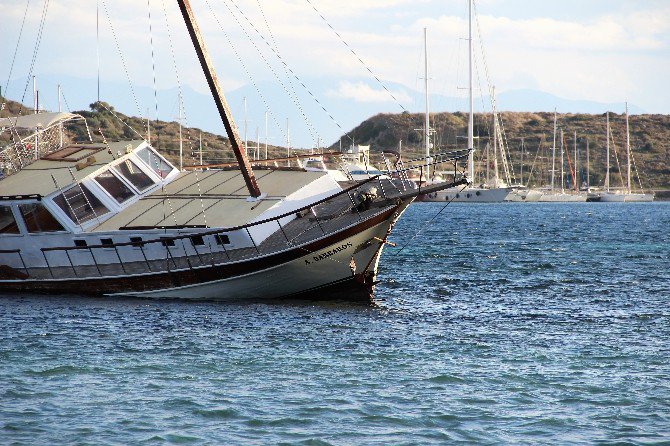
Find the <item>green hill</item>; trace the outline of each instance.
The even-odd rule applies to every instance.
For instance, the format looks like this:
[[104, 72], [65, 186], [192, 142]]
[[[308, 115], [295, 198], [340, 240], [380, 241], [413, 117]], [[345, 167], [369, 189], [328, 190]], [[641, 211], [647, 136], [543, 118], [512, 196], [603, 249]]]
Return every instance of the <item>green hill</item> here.
[[[148, 139], [146, 118], [130, 117], [116, 111], [108, 103], [96, 103], [90, 104], [90, 110], [74, 111], [72, 112], [85, 117], [94, 142], [101, 142], [104, 138], [109, 141], [143, 138]], [[200, 137], [202, 140], [203, 161], [205, 164], [230, 162], [235, 160], [228, 138], [223, 136], [203, 131], [194, 127], [182, 127], [183, 153], [184, 166], [199, 164]], [[150, 121], [151, 139], [151, 144], [177, 166], [179, 161], [179, 124], [174, 122], [159, 121]], [[6, 102], [5, 109], [0, 113], [0, 117], [4, 117], [32, 113], [32, 111], [14, 101], [6, 101], [0, 97], [0, 103]], [[80, 142], [88, 139], [86, 127], [83, 123], [76, 123], [66, 127], [67, 136], [72, 140]], [[286, 148], [268, 145], [268, 158], [286, 156]], [[0, 138], [0, 146], [10, 141], [11, 135], [6, 132]], [[255, 142], [249, 142], [249, 153], [255, 148]], [[261, 143], [261, 158], [265, 157], [264, 145]]]
[[[509, 150], [514, 177], [519, 180], [522, 172], [524, 182], [536, 187], [549, 182], [554, 113], [536, 113], [502, 112], [501, 117]], [[630, 119], [631, 143], [635, 164], [639, 170], [644, 188], [670, 189], [670, 115], [631, 115]], [[364, 121], [348, 134], [356, 144], [370, 145], [373, 152], [389, 149], [397, 150], [401, 140], [404, 159], [423, 154], [423, 128], [424, 115], [403, 113], [399, 114], [378, 114]], [[591, 185], [602, 185], [604, 180], [606, 132], [605, 115], [573, 114], [558, 114], [558, 126], [564, 133], [564, 143], [570, 158], [574, 157], [574, 132], [577, 132], [580, 170], [583, 174], [586, 161], [586, 141], [589, 141]], [[74, 111], [85, 117], [95, 141], [102, 141], [102, 134], [109, 141], [147, 136], [147, 123], [144, 118], [130, 117], [116, 111], [107, 103], [93, 103], [90, 110]], [[227, 138], [192, 127], [183, 127], [184, 166], [199, 164], [200, 138], [202, 134], [203, 160], [205, 164], [235, 161]], [[431, 124], [434, 130], [434, 153], [464, 147], [467, 130], [467, 113], [431, 113]], [[151, 143], [177, 165], [179, 155], [179, 126], [177, 122], [151, 121]], [[614, 143], [612, 153], [612, 186], [620, 185], [622, 180], [615, 160], [615, 150], [621, 168], [625, 173], [625, 116], [611, 113], [610, 120]], [[475, 127], [478, 167], [481, 171], [485, 170], [485, 148], [492, 125], [491, 115], [476, 114]], [[0, 103], [5, 103], [5, 109], [0, 112], [1, 117], [31, 112], [18, 103], [0, 98]], [[69, 136], [76, 140], [86, 140], [86, 130], [83, 124], [71, 127]], [[286, 156], [286, 147], [268, 146], [268, 158]], [[6, 133], [0, 136], [0, 144], [8, 143], [10, 136]], [[522, 138], [524, 142], [523, 171], [521, 148]], [[332, 146], [333, 151], [339, 149], [339, 143]], [[265, 154], [261, 143], [261, 159]], [[256, 144], [250, 142], [250, 151]]]
[[[523, 181], [528, 182], [529, 173], [533, 171], [529, 183], [536, 187], [549, 182], [554, 113], [536, 113], [502, 112], [501, 116], [515, 176], [518, 180], [521, 172], [521, 142], [524, 141]], [[642, 178], [644, 188], [670, 188], [670, 115], [631, 115], [630, 120], [630, 136], [634, 160]], [[400, 114], [380, 114], [367, 119], [349, 133], [357, 144], [371, 145], [371, 150], [397, 149], [402, 139], [403, 158], [419, 156], [423, 153], [423, 130], [424, 115], [404, 113]], [[580, 169], [586, 164], [586, 141], [589, 141], [591, 183], [596, 186], [603, 184], [606, 159], [606, 115], [572, 114], [559, 114], [557, 119], [559, 130], [563, 130], [566, 151], [574, 158], [574, 132], [577, 132], [578, 154]], [[467, 133], [467, 113], [431, 113], [431, 124], [435, 132], [433, 139], [435, 153], [466, 146], [464, 137]], [[615, 148], [622, 169], [625, 173], [625, 115], [610, 113], [610, 122], [614, 143], [612, 151], [612, 186], [620, 185], [621, 181], [615, 160]], [[476, 157], [480, 169], [485, 170], [484, 149], [493, 125], [491, 115], [476, 114], [474, 134], [479, 137], [474, 146], [479, 147]]]

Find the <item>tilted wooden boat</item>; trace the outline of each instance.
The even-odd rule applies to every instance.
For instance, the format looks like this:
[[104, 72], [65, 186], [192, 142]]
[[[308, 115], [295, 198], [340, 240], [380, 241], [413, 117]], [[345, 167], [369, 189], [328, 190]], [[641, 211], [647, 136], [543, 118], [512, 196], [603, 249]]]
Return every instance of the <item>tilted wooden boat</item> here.
[[[417, 189], [400, 168], [359, 181], [339, 181], [327, 171], [257, 167], [254, 172], [246, 155], [186, 0], [179, 2], [239, 164], [239, 168], [179, 171], [144, 140], [103, 143], [72, 143], [64, 140], [62, 128], [83, 117], [67, 113], [47, 113], [0, 120], [0, 128], [17, 136], [0, 154], [0, 291], [91, 294], [96, 295], [194, 299], [262, 299], [305, 295], [350, 297], [371, 296], [382, 250], [395, 223], [416, 196], [467, 183], [465, 175], [427, 189]], [[467, 158], [468, 150], [438, 156], [439, 163], [456, 163]]]

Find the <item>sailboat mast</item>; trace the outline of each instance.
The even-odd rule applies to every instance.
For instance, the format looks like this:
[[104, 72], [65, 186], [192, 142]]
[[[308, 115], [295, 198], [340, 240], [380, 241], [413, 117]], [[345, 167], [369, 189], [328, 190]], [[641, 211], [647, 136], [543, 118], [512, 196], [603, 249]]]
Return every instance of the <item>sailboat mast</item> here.
[[236, 126], [234, 122], [228, 105], [219, 83], [204, 42], [190, 5], [189, 0], [177, 0], [190, 36], [194, 46], [222, 120], [248, 190], [252, 197], [258, 197], [262, 194], [257, 183]]
[[557, 114], [555, 108], [554, 117], [553, 139], [552, 154], [552, 159], [551, 182], [551, 190], [553, 194], [555, 187], [555, 174], [556, 170], [555, 166], [556, 156], [556, 148], [557, 126]]
[[630, 194], [631, 192], [631, 162], [630, 141], [629, 118], [627, 101], [625, 105], [626, 117], [626, 135], [627, 157], [627, 193]]
[[200, 164], [202, 167], [203, 163], [203, 159], [202, 142], [202, 131], [200, 131], [199, 138], [199, 158]]
[[[64, 131], [62, 122], [59, 126], [59, 147], [63, 148], [63, 141], [64, 137], [63, 132]], [[59, 83], [58, 88], [58, 113], [62, 112], [61, 97], [62, 95], [61, 86]]]
[[469, 34], [468, 41], [469, 63], [469, 84], [468, 88], [469, 92], [469, 108], [468, 131], [468, 150], [470, 150], [468, 161], [468, 177], [470, 181], [474, 181], [474, 109], [473, 86], [473, 49], [472, 26], [473, 0], [469, 0], [469, 26], [468, 30]]
[[428, 77], [428, 59], [427, 36], [427, 28], [424, 28], [424, 52], [425, 56], [424, 73], [425, 107], [425, 120], [424, 137], [425, 145], [426, 167], [426, 180], [430, 179], [430, 129], [429, 106]]
[[606, 147], [606, 166], [605, 187], [608, 193], [610, 189], [610, 131], [609, 112], [607, 112], [606, 117], [606, 140], [607, 138]]
[[493, 111], [493, 159], [494, 181], [494, 187], [497, 187], [499, 181], [498, 158], [498, 130], [495, 109]]
[[523, 180], [523, 169], [525, 145], [524, 144], [524, 139], [522, 136], [521, 141], [521, 156], [520, 175], [520, 184], [524, 185]]
[[564, 138], [563, 131], [562, 129], [560, 133], [561, 153], [561, 194], [565, 193], [564, 186], [565, 186], [565, 182], [564, 161]]
[[574, 131], [574, 164], [574, 180], [575, 192], [579, 192], [579, 185], [578, 164], [578, 159], [577, 138], [577, 133], [578, 132]]
[[586, 173], [587, 179], [586, 178], [587, 185], [587, 192], [590, 192], [590, 158], [589, 145], [589, 141], [587, 138], [586, 143], [586, 147], [587, 167], [587, 175]]

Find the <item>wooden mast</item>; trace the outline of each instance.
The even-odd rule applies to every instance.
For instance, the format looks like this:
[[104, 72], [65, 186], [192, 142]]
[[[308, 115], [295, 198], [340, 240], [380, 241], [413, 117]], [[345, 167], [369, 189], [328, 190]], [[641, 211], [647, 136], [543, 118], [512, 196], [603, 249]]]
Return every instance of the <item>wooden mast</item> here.
[[177, 0], [189, 33], [219, 112], [241, 171], [250, 194], [253, 197], [259, 197], [261, 193], [255, 178], [244, 147], [241, 140], [225, 97], [219, 83], [204, 42], [189, 2], [188, 0]]

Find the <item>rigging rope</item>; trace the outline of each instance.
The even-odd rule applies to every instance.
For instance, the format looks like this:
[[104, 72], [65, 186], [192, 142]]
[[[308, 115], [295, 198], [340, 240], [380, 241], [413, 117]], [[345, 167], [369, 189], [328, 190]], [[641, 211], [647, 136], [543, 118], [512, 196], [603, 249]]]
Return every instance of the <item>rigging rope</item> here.
[[[307, 126], [311, 136], [315, 144], [320, 138], [318, 132], [307, 116], [303, 108], [295, 91], [291, 92], [272, 67], [267, 59], [248, 33], [247, 28], [242, 25], [235, 14], [230, 7], [227, 1], [224, 1], [225, 6], [236, 21], [238, 25], [243, 31], [249, 41], [254, 47], [280, 84], [295, 104]], [[270, 45], [262, 34], [258, 30], [251, 21], [233, 0], [233, 5], [251, 28], [255, 31], [268, 46], [273, 53], [277, 54], [277, 51]], [[284, 64], [285, 68], [288, 65]], [[307, 87], [303, 84], [306, 89]]]
[[321, 18], [326, 24], [336, 35], [340, 40], [375, 79], [382, 87], [391, 97], [402, 110], [404, 112], [408, 112], [404, 106], [400, 103], [394, 95], [378, 77], [373, 72], [370, 68], [354, 50], [343, 38], [339, 33], [328, 21], [324, 16], [314, 5], [310, 0], [305, 0], [314, 10]]
[[[349, 134], [325, 107], [316, 96], [289, 66], [284, 59], [278, 52], [256, 28], [250, 20], [240, 11], [243, 16], [251, 28], [256, 32], [275, 55], [282, 64], [286, 73], [287, 70], [312, 98], [315, 102], [327, 115], [332, 122], [353, 142], [353, 140]], [[233, 3], [236, 7], [239, 11], [239, 7]]]
[[104, 10], [106, 16], [116, 45], [117, 50], [119, 54], [126, 77], [136, 106], [138, 111], [139, 116], [143, 115], [142, 114], [141, 110], [133, 85], [120, 45], [119, 41], [112, 22], [111, 17], [108, 10], [107, 5], [105, 0], [101, 0]]
[[154, 117], [157, 122], [158, 118], [158, 101], [156, 81], [155, 56], [154, 49], [152, 28], [151, 11], [150, 0], [147, 0], [148, 19], [149, 33], [151, 53], [152, 70], [153, 82], [154, 95], [155, 107], [155, 115]]
[[50, 0], [45, 0], [42, 11], [42, 14], [39, 26], [33, 53], [28, 76], [22, 97], [20, 102], [23, 104], [31, 78], [33, 77], [34, 69], [41, 42], [46, 21], [46, 17], [49, 5]]
[[[423, 224], [423, 225], [400, 249], [393, 254], [395, 256], [399, 255], [405, 248], [429, 226], [430, 226], [435, 219], [455, 200], [456, 196], [455, 196], [450, 200], [429, 220]], [[466, 184], [460, 189], [459, 193], [463, 191], [463, 190], [469, 186]]]
[[[504, 164], [503, 164], [509, 183], [510, 170], [507, 164], [509, 156], [509, 162], [511, 165], [511, 156], [508, 149], [509, 146], [503, 121], [495, 117], [497, 121], [501, 138], [501, 149], [504, 160]], [[479, 19], [479, 15], [477, 11], [477, 4], [476, 0], [472, 0], [473, 4], [474, 13], [480, 45], [480, 51], [482, 55], [482, 61], [488, 85], [490, 89], [492, 84], [491, 82], [483, 41]], [[496, 107], [496, 99], [491, 91], [490, 97], [494, 115], [497, 114]], [[511, 177], [512, 181], [516, 182], [514, 170], [512, 168], [511, 173]]]
[[[283, 136], [284, 140], [286, 140], [286, 135], [284, 132], [282, 127], [274, 114], [271, 110], [265, 96], [263, 95], [254, 78], [251, 74], [247, 66], [234, 45], [229, 35], [225, 30], [218, 18], [209, 1], [210, 0], [205, 0], [214, 18], [241, 66], [254, 87], [264, 105], [266, 110], [272, 118], [275, 124]], [[238, 21], [238, 25], [243, 29], [242, 25]]]
[[[10, 68], [6, 84], [5, 85], [5, 98], [8, 97], [7, 92], [9, 85], [15, 62], [23, 31], [28, 9], [30, 4], [30, 0], [27, 0], [19, 33], [15, 49], [10, 66]], [[3, 104], [4, 106], [4, 101]]]

